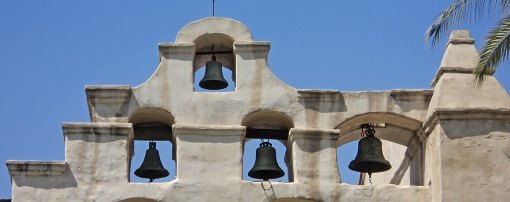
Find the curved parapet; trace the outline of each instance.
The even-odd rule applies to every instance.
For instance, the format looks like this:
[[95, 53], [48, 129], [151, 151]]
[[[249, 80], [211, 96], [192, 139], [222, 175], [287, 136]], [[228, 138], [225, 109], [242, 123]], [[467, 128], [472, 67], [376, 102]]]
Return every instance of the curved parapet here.
[[[344, 92], [324, 90], [298, 90], [279, 80], [271, 71], [268, 65], [269, 42], [254, 41], [250, 32], [245, 25], [233, 19], [218, 17], [207, 17], [188, 24], [179, 31], [175, 43], [160, 43], [159, 48], [161, 55], [161, 61], [155, 73], [145, 82], [137, 87], [121, 86], [87, 86], [90, 114], [93, 122], [129, 122], [139, 109], [160, 109], [173, 115], [171, 123], [179, 124], [216, 125], [243, 125], [243, 119], [252, 112], [259, 110], [276, 111], [287, 116], [292, 123], [285, 123], [285, 125], [302, 128], [316, 128], [333, 129], [341, 122], [351, 117], [368, 112], [389, 112], [406, 115], [421, 121], [426, 113], [432, 90], [398, 90], [375, 92]], [[196, 71], [204, 66], [211, 58], [213, 49], [211, 45], [214, 45], [215, 54], [224, 67], [230, 69], [235, 90], [230, 92], [195, 92], [194, 81]]]
[[[159, 45], [161, 56], [161, 62], [155, 73], [144, 83], [132, 89], [130, 109], [125, 110], [126, 116], [140, 108], [158, 108], [168, 111], [174, 116], [176, 124], [196, 124], [239, 125], [245, 115], [256, 109], [266, 109], [278, 111], [281, 107], [289, 104], [296, 105], [297, 90], [287, 85], [275, 77], [269, 69], [267, 61], [270, 46], [269, 42], [256, 42], [252, 40], [252, 36], [247, 27], [243, 24], [235, 20], [219, 17], [209, 17], [188, 24], [178, 33], [175, 43], [163, 43]], [[231, 92], [195, 92], [194, 85], [195, 74], [198, 69], [203, 68], [206, 62], [211, 60], [212, 55], [216, 56], [217, 60], [232, 72], [232, 79], [235, 90]]]
[[[234, 42], [252, 42], [252, 37], [251, 33], [248, 29], [247, 26], [236, 20], [220, 17], [208, 17], [190, 23], [183, 27], [178, 33], [175, 42], [177, 44], [194, 44], [195, 51], [200, 53], [216, 51], [217, 52], [233, 52], [233, 46]], [[222, 62], [224, 66], [235, 72], [235, 59], [233, 54], [217, 54], [218, 60]], [[194, 60], [193, 70], [195, 71], [202, 66], [204, 66], [206, 62], [211, 60], [210, 55], [204, 55], [196, 54]], [[212, 46], [212, 45], [214, 45], [214, 50]]]
[[183, 27], [177, 34], [175, 42], [178, 43], [190, 43], [194, 41], [201, 36], [209, 34], [223, 34], [227, 36], [236, 41], [252, 41], [252, 37], [251, 33], [248, 29], [247, 26], [236, 20], [228, 18], [220, 17], [208, 17], [190, 23]]

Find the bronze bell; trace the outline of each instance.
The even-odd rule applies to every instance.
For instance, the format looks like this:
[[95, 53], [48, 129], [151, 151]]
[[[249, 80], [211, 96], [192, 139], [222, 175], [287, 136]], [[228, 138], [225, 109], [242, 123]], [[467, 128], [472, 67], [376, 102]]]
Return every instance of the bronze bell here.
[[159, 153], [157, 149], [156, 148], [156, 142], [149, 142], [149, 149], [146, 150], [146, 152], [142, 165], [134, 172], [136, 176], [143, 178], [149, 178], [151, 183], [154, 179], [161, 178], [165, 177], [169, 175], [169, 172], [164, 168], [160, 159]]
[[199, 86], [205, 89], [212, 90], [218, 90], [226, 88], [228, 86], [228, 82], [224, 79], [222, 72], [222, 65], [220, 62], [216, 61], [216, 56], [212, 55], [212, 60], [206, 63], [205, 75], [204, 75], [203, 79], [199, 82]]
[[256, 159], [253, 168], [248, 172], [248, 176], [253, 178], [265, 180], [278, 178], [284, 176], [284, 172], [278, 165], [276, 157], [276, 150], [273, 148], [271, 143], [267, 142], [262, 142], [259, 147], [256, 151]]
[[384, 158], [382, 150], [382, 141], [374, 136], [375, 132], [372, 125], [364, 124], [362, 126], [362, 135], [365, 128], [365, 135], [367, 136], [361, 139], [358, 144], [358, 152], [354, 160], [350, 162], [348, 168], [354, 171], [368, 173], [370, 178], [372, 173], [381, 172], [391, 169], [390, 163]]

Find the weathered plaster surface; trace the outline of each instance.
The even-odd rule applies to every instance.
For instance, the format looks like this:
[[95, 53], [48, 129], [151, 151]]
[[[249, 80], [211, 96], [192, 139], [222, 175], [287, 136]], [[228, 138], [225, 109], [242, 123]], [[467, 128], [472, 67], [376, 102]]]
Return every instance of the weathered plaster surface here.
[[431, 189], [431, 196], [433, 201], [504, 201], [508, 196], [509, 184], [505, 182], [509, 179], [510, 160], [509, 155], [510, 147], [509, 124], [508, 124], [510, 100], [505, 90], [494, 77], [488, 76], [486, 82], [481, 86], [474, 86], [472, 77], [466, 69], [471, 70], [476, 64], [478, 56], [467, 31], [455, 31], [450, 37], [450, 42], [445, 53], [439, 72], [450, 67], [458, 67], [438, 74], [435, 80], [434, 93], [432, 97], [424, 126], [424, 130], [428, 137], [425, 144], [424, 179], [425, 185], [429, 185]]
[[[502, 201], [509, 196], [510, 190], [508, 183], [508, 179], [510, 179], [510, 123], [506, 120], [478, 120], [446, 120], [440, 121], [441, 129], [441, 176], [447, 180], [442, 180], [443, 195], [442, 198], [446, 201], [459, 200], [463, 199], [469, 201]], [[453, 193], [455, 192], [463, 193], [462, 196]], [[481, 193], [491, 193], [489, 194], [479, 194]]]
[[[507, 198], [510, 190], [509, 180], [510, 132], [510, 97], [494, 77], [488, 76], [484, 85], [480, 87], [473, 86], [470, 73], [479, 56], [467, 31], [453, 32], [431, 89], [346, 92], [327, 90], [299, 90], [285, 84], [271, 73], [267, 61], [270, 48], [269, 42], [255, 42], [246, 26], [233, 19], [210, 17], [190, 23], [180, 31], [174, 43], [159, 43], [160, 63], [154, 74], [140, 86], [87, 86], [86, 91], [91, 123], [66, 123], [62, 125], [66, 145], [64, 161], [44, 162], [8, 161], [7, 166], [12, 176], [13, 201], [292, 201], [502, 201]], [[286, 144], [290, 183], [273, 182], [271, 191], [263, 191], [260, 182], [242, 181], [242, 157], [247, 128], [290, 130]], [[374, 175], [375, 186], [341, 184], [337, 160], [336, 147], [361, 138], [359, 126], [364, 123], [378, 123], [376, 136], [384, 140], [385, 157], [392, 163], [393, 170]], [[133, 140], [152, 139], [172, 141], [176, 163], [176, 179], [170, 182], [158, 183], [129, 183], [131, 157], [133, 152]], [[230, 52], [217, 59], [233, 72], [234, 92], [194, 92], [194, 73], [210, 58], [195, 53], [210, 51], [210, 43], [216, 43], [215, 50]], [[265, 182], [264, 187], [271, 186]]]

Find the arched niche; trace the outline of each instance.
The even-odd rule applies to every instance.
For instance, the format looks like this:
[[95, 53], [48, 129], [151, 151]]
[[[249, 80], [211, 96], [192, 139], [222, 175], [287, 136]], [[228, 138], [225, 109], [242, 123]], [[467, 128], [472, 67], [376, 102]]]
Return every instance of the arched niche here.
[[227, 35], [217, 33], [205, 34], [200, 36], [194, 41], [196, 49], [193, 65], [193, 72], [194, 70], [193, 79], [194, 83], [197, 83], [201, 78], [197, 78], [197, 75], [201, 75], [203, 73], [197, 73], [198, 70], [206, 65], [211, 60], [213, 55], [216, 57], [216, 61], [220, 62], [223, 67], [223, 72], [224, 76], [230, 74], [224, 71], [226, 69], [230, 70], [231, 80], [232, 81], [228, 81], [229, 78], [225, 77], [225, 78], [229, 84], [235, 86], [236, 80], [236, 76], [235, 57], [233, 51], [233, 46], [234, 40]]
[[[421, 127], [422, 123], [419, 121], [409, 117], [394, 113], [382, 112], [371, 112], [354, 116], [339, 124], [337, 128], [340, 129], [340, 136], [336, 145], [340, 147], [348, 143], [362, 138], [360, 124], [375, 124], [375, 136], [381, 139], [383, 144], [382, 148], [385, 157], [393, 167], [389, 170], [384, 172], [373, 174], [372, 181], [374, 185], [390, 184], [405, 185], [423, 185], [423, 150], [420, 136], [422, 133]], [[359, 180], [359, 184], [365, 184], [369, 183], [367, 174], [362, 173]], [[346, 156], [340, 152], [338, 155], [341, 159]], [[354, 157], [345, 160], [350, 161], [354, 159]], [[342, 166], [339, 166], [342, 171]]]
[[135, 197], [137, 198], [131, 198], [118, 201], [120, 202], [157, 202], [157, 200], [147, 198], [139, 197]]
[[236, 70], [235, 65], [235, 57], [233, 51], [233, 45], [235, 41], [250, 42], [252, 41], [252, 36], [246, 25], [245, 25], [238, 21], [232, 19], [220, 17], [208, 17], [190, 23], [182, 28], [177, 35], [175, 42], [178, 43], [191, 43], [195, 44], [195, 56], [193, 66], [195, 72], [200, 68], [204, 66], [207, 62], [211, 60], [213, 50], [212, 49], [212, 45], [214, 45], [214, 50], [217, 60], [222, 63], [225, 68], [231, 70], [232, 74], [232, 82], [236, 81], [235, 74]]
[[248, 172], [254, 164], [250, 163], [255, 161], [255, 153], [254, 153], [260, 142], [258, 139], [267, 139], [273, 146], [276, 150], [277, 160], [281, 169], [286, 173], [283, 177], [273, 180], [279, 180], [285, 182], [291, 181], [290, 177], [290, 171], [288, 168], [289, 163], [288, 158], [287, 141], [290, 128], [293, 128], [293, 121], [286, 113], [268, 109], [258, 109], [250, 112], [242, 119], [241, 124], [247, 128], [245, 137], [242, 142], [243, 142], [243, 180], [252, 180], [246, 176]]
[[[201, 67], [205, 66], [208, 61], [211, 61], [212, 54], [214, 51], [217, 61], [221, 62], [223, 66], [229, 69], [233, 72], [235, 72], [235, 58], [233, 52], [233, 46], [234, 40], [227, 35], [218, 33], [214, 33], [210, 34], [205, 34], [200, 36], [192, 42], [195, 43], [196, 51], [193, 67], [195, 72]], [[212, 46], [213, 46], [214, 44], [214, 50]], [[207, 53], [209, 54], [202, 54]]]
[[[130, 175], [129, 182], [146, 183], [147, 179], [137, 177], [134, 172], [142, 163], [144, 159], [146, 150], [148, 147], [149, 142], [154, 142], [158, 145], [155, 146], [159, 153], [161, 162], [165, 168], [169, 171], [170, 175], [164, 178], [156, 179], [158, 182], [175, 180], [175, 155], [176, 149], [173, 143], [174, 141], [172, 135], [172, 126], [174, 122], [174, 118], [166, 109], [146, 107], [135, 110], [129, 117], [128, 121], [133, 124], [134, 138], [131, 142], [130, 147], [131, 156], [129, 164], [130, 166]], [[129, 200], [136, 201], [140, 200], [141, 201], [151, 200], [152, 199], [137, 198], [129, 199]]]
[[360, 126], [363, 124], [370, 123], [377, 124], [375, 128], [377, 137], [386, 140], [405, 146], [407, 146], [416, 135], [416, 131], [421, 127], [422, 123], [419, 121], [399, 114], [386, 112], [369, 112], [371, 113], [360, 114], [346, 120], [337, 126], [337, 129], [340, 129], [340, 136], [338, 141], [338, 145], [342, 145], [348, 142], [360, 139], [362, 138], [360, 134], [361, 132]]
[[142, 108], [135, 111], [131, 114], [129, 118], [129, 122], [133, 124], [134, 134], [134, 140], [167, 140], [171, 141], [172, 129], [171, 127], [174, 122], [174, 117], [167, 111], [163, 109], [157, 108]]
[[240, 125], [246, 126], [247, 130], [246, 134], [246, 138], [262, 138], [265, 134], [265, 138], [283, 140], [287, 140], [289, 131], [294, 125], [291, 117], [286, 114], [282, 112], [268, 109], [258, 109], [252, 111], [243, 118]]

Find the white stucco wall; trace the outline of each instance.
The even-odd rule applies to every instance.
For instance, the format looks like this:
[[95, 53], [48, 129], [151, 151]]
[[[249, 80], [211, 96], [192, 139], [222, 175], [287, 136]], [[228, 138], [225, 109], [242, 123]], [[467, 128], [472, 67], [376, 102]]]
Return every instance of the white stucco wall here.
[[[255, 42], [245, 25], [235, 20], [217, 17], [210, 17], [190, 23], [180, 31], [174, 43], [160, 43], [161, 61], [154, 74], [140, 86], [87, 86], [86, 90], [91, 123], [67, 123], [62, 125], [66, 148], [64, 161], [8, 161], [7, 165], [12, 178], [13, 201], [480, 201], [502, 201], [510, 190], [509, 138], [510, 98], [495, 78], [488, 76], [487, 84], [479, 88], [472, 87], [470, 71], [478, 56], [467, 31], [458, 31], [453, 33], [431, 89], [344, 92], [327, 90], [298, 90], [280, 81], [271, 72], [267, 64], [270, 42]], [[272, 191], [263, 191], [260, 182], [242, 181], [242, 151], [247, 128], [288, 129], [289, 133], [286, 143], [291, 183], [274, 182]], [[384, 123], [386, 127], [377, 129], [377, 136], [385, 141], [384, 151], [386, 158], [392, 163], [393, 169], [387, 172], [374, 175], [374, 186], [341, 184], [335, 148], [347, 142], [359, 139], [359, 126], [364, 123]], [[153, 126], [158, 138], [173, 141], [177, 171], [175, 181], [161, 183], [129, 183], [129, 167], [134, 139], [148, 138], [138, 133], [137, 125]], [[217, 42], [220, 50], [233, 52], [218, 59], [234, 72], [235, 88], [234, 92], [195, 92], [193, 88], [194, 71], [207, 60], [196, 55], [197, 51], [205, 51], [211, 42]]]

